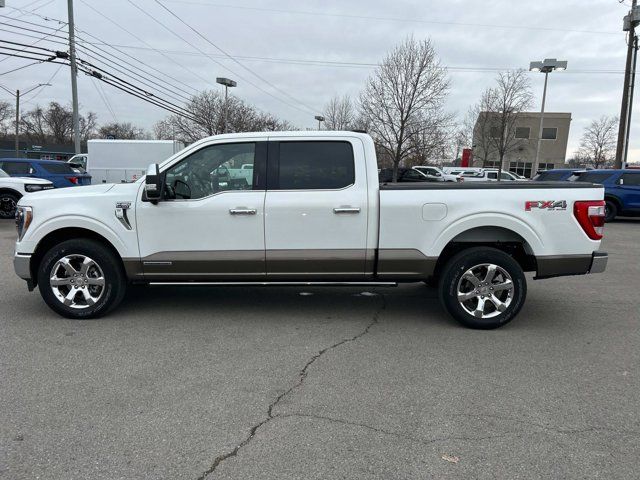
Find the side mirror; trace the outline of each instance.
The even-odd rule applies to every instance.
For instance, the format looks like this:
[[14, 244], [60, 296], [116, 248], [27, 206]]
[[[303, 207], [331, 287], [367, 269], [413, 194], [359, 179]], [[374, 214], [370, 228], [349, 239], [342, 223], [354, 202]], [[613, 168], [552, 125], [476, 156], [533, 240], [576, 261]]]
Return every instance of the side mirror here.
[[145, 181], [145, 194], [147, 199], [153, 203], [157, 203], [162, 197], [162, 177], [159, 171], [158, 164], [150, 164], [147, 170]]

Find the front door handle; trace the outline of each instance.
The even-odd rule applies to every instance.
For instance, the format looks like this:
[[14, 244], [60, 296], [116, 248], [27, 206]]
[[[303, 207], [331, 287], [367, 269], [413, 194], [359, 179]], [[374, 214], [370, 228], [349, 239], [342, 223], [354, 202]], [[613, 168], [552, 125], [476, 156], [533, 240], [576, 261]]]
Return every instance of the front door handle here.
[[256, 209], [242, 208], [231, 208], [228, 212], [232, 215], [254, 215], [257, 213]]
[[356, 214], [360, 213], [360, 208], [358, 207], [341, 207], [337, 208], [334, 208], [333, 211], [336, 214]]

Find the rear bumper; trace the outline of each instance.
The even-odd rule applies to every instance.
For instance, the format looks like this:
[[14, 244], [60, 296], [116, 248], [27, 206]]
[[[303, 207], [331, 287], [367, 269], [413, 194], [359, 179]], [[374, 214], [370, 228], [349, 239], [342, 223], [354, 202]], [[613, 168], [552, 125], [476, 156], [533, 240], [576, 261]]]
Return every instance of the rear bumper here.
[[537, 267], [537, 271], [535, 279], [542, 279], [563, 276], [582, 275], [592, 273], [603, 273], [606, 269], [608, 258], [608, 253], [596, 251], [589, 255], [573, 255], [536, 257]]

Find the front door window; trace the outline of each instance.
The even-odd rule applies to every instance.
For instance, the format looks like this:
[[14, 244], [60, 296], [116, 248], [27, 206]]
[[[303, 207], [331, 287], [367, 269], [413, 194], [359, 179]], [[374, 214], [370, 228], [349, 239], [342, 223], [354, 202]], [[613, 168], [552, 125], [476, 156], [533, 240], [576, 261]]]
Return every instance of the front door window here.
[[165, 199], [201, 199], [224, 191], [237, 190], [253, 190], [253, 166], [255, 159], [255, 143], [236, 143], [234, 144], [220, 144], [207, 146], [190, 155], [183, 160], [166, 171], [165, 182]]

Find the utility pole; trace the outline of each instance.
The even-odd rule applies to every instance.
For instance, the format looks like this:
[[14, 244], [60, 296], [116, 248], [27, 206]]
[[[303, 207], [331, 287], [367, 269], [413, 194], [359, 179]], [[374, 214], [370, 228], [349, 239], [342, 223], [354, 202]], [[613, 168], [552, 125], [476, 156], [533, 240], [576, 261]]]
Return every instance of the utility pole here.
[[16, 109], [15, 132], [15, 144], [16, 158], [19, 158], [19, 116], [20, 94], [20, 90], [16, 90]]
[[615, 164], [615, 169], [621, 169], [626, 156], [628, 133], [627, 131], [630, 127], [631, 107], [630, 109], [631, 85], [634, 51], [637, 47], [635, 29], [637, 22], [635, 17], [637, 14], [637, 0], [632, 0], [632, 7], [630, 13], [624, 18], [623, 31], [628, 31], [628, 45], [621, 108]]
[[313, 118], [318, 121], [318, 130], [321, 130], [321, 123], [325, 121], [325, 117], [320, 115], [318, 115]]
[[78, 96], [77, 87], [77, 70], [75, 46], [75, 35], [73, 9], [73, 0], [67, 0], [68, 8], [68, 25], [69, 47], [71, 74], [72, 97], [73, 115], [73, 124], [74, 136], [75, 152], [76, 154], [81, 153], [79, 118]]

